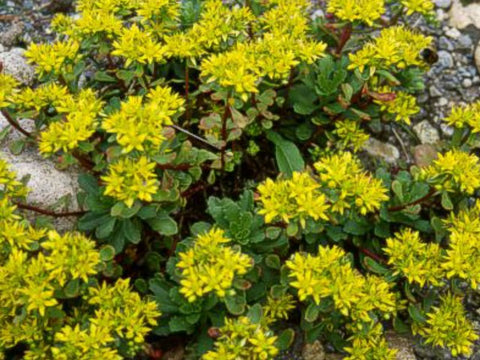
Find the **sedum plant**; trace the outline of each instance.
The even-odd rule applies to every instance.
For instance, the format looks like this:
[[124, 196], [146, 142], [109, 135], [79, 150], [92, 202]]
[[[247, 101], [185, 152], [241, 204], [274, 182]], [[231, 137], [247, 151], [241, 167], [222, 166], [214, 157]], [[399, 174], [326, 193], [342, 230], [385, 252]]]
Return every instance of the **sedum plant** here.
[[[74, 16], [56, 15], [51, 25], [55, 38], [51, 43], [30, 44], [25, 55], [38, 74], [34, 86], [24, 86], [8, 74], [0, 74], [0, 111], [14, 129], [24, 135], [10, 146], [15, 153], [31, 145], [61, 168], [80, 168], [78, 201], [81, 211], [63, 212], [39, 208], [27, 202], [25, 186], [0, 161], [0, 236], [2, 247], [0, 258], [0, 348], [3, 357], [77, 359], [160, 358], [164, 352], [180, 346], [186, 359], [272, 359], [294, 350], [295, 344], [320, 340], [352, 360], [395, 360], [397, 351], [389, 346], [385, 332], [392, 329], [402, 334], [412, 334], [425, 345], [447, 349], [454, 356], [469, 356], [478, 337], [463, 300], [476, 292], [479, 281], [480, 162], [475, 152], [479, 138], [478, 103], [454, 107], [445, 122], [456, 129], [452, 138], [438, 145], [437, 156], [421, 166], [403, 160], [394, 166], [367, 158], [361, 152], [372, 133], [385, 135], [383, 128], [408, 134], [411, 122], [420, 110], [415, 95], [424, 90], [422, 76], [432, 61], [431, 39], [408, 26], [411, 14], [434, 22], [432, 0], [326, 0], [325, 16], [313, 17], [311, 0], [77, 0]], [[27, 210], [53, 217], [78, 217], [74, 231], [61, 234], [45, 221], [27, 222]]]

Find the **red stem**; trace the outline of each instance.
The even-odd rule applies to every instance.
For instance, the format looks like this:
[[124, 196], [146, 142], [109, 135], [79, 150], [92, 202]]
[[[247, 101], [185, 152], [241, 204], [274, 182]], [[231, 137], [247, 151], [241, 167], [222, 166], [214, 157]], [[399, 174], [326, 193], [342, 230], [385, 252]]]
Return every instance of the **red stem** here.
[[338, 46], [336, 50], [336, 53], [339, 54], [341, 53], [345, 45], [348, 41], [350, 38], [352, 34], [352, 28], [351, 24], [347, 24], [343, 29]]
[[428, 194], [417, 200], [407, 204], [399, 205], [388, 208], [387, 210], [391, 212], [395, 212], [400, 211], [408, 207], [413, 206], [419, 204], [432, 197], [436, 192], [436, 191], [433, 187], [429, 192]]
[[33, 139], [34, 137], [31, 133], [22, 128], [11, 116], [6, 110], [2, 109], [1, 112], [2, 114], [6, 119], [10, 125], [27, 137]]
[[367, 256], [383, 264], [387, 264], [387, 261], [381, 257], [381, 256], [374, 253], [367, 249], [363, 248], [359, 248], [360, 251]]
[[55, 217], [67, 217], [80, 216], [84, 215], [87, 211], [81, 211], [67, 212], [59, 213], [52, 211], [44, 209], [39, 208], [31, 205], [15, 202], [12, 202], [20, 209], [27, 210], [39, 213], [45, 215]]
[[230, 106], [229, 102], [230, 98], [230, 94], [227, 98], [225, 106], [225, 110], [222, 117], [222, 126], [221, 133], [222, 139], [224, 143], [221, 150], [221, 171], [223, 172], [225, 168], [225, 156], [227, 145], [227, 120], [230, 113]]

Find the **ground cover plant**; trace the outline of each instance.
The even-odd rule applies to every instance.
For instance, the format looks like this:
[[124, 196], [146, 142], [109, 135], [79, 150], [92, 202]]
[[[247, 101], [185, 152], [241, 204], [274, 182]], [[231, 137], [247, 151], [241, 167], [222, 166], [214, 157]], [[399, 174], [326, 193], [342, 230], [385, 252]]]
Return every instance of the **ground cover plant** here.
[[[324, 16], [312, 20], [309, 0], [242, 0], [224, 3], [220, 0], [78, 0], [74, 16], [58, 15], [51, 24], [57, 38], [53, 43], [31, 44], [25, 54], [37, 71], [37, 84], [25, 88], [8, 75], [0, 74], [0, 104], [3, 115], [24, 137], [14, 143], [15, 151], [34, 143], [43, 156], [53, 158], [62, 167], [81, 167], [79, 201], [84, 211], [69, 214], [42, 211], [51, 216], [79, 216], [75, 231], [60, 234], [48, 225], [27, 221], [24, 210], [40, 210], [26, 203], [27, 190], [2, 161], [0, 212], [0, 349], [4, 358], [88, 359], [157, 358], [173, 343], [181, 343], [190, 359], [274, 359], [298, 338], [308, 343], [319, 339], [351, 359], [395, 359], [396, 350], [389, 348], [383, 333], [387, 330], [415, 334], [421, 342], [448, 349], [454, 356], [469, 355], [478, 337], [462, 303], [464, 295], [476, 291], [480, 278], [480, 199], [480, 164], [475, 154], [480, 130], [479, 103], [454, 107], [445, 122], [456, 129], [451, 142], [443, 143], [426, 166], [396, 166], [363, 160], [361, 149], [370, 136], [385, 121], [406, 132], [412, 116], [420, 110], [414, 95], [423, 90], [422, 74], [435, 58], [430, 39], [403, 24], [409, 16], [424, 16], [433, 21], [431, 0], [328, 0]], [[26, 118], [35, 120], [35, 130], [27, 131], [23, 125]]]

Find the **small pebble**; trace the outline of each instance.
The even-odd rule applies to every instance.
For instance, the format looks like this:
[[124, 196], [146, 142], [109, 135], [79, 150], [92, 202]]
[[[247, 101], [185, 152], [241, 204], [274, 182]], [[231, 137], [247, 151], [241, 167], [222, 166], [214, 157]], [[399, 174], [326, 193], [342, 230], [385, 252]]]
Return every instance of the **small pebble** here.
[[473, 84], [472, 80], [467, 78], [462, 81], [462, 86], [465, 88], [470, 88]]
[[452, 4], [452, 0], [436, 0], [434, 1], [436, 6], [442, 9], [446, 9], [450, 8]]
[[446, 98], [442, 97], [441, 97], [438, 102], [438, 105], [441, 106], [446, 106], [448, 104], [448, 100]]
[[446, 31], [446, 36], [452, 39], [458, 39], [461, 35], [460, 31], [458, 29], [454, 28], [451, 28]]

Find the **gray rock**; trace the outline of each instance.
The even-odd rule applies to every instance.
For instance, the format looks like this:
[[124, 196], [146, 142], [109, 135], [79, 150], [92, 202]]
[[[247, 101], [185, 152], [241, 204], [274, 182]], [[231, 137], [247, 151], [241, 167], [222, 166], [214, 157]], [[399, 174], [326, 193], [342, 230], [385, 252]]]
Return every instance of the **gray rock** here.
[[470, 25], [474, 26], [478, 29], [480, 29], [480, 4], [476, 2], [464, 6], [461, 0], [453, 0], [452, 5], [449, 12], [449, 25], [455, 28], [460, 29], [464, 29]]
[[454, 27], [449, 29], [445, 32], [446, 36], [452, 39], [457, 39], [461, 36], [461, 32], [456, 28]]
[[14, 45], [21, 36], [23, 32], [24, 28], [24, 22], [15, 21], [11, 23], [11, 24], [6, 30], [0, 33], [0, 42], [3, 46], [10, 47]]
[[442, 96], [442, 92], [434, 85], [433, 85], [429, 88], [429, 92], [431, 97], [440, 97]]
[[438, 101], [437, 105], [438, 104], [440, 106], [446, 106], [448, 104], [448, 100], [444, 97], [441, 97]]
[[470, 88], [473, 84], [472, 80], [467, 78], [462, 81], [462, 86], [465, 88]]
[[436, 0], [434, 1], [436, 6], [443, 9], [449, 9], [452, 4], [452, 0]]
[[476, 47], [474, 55], [475, 64], [477, 68], [478, 72], [480, 72], [480, 42], [479, 42]]
[[453, 44], [447, 37], [443, 36], [442, 35], [439, 39], [438, 47], [442, 50], [452, 51], [454, 49], [454, 45]]
[[399, 335], [392, 331], [390, 331], [385, 334], [385, 336], [388, 344], [390, 348], [397, 350], [397, 357], [396, 355], [397, 360], [417, 360], [413, 350], [413, 341], [409, 338], [404, 337]]
[[424, 120], [413, 127], [414, 132], [416, 133], [419, 138], [421, 143], [424, 144], [433, 144], [439, 141], [440, 139], [439, 135], [438, 130], [431, 125], [427, 120]]
[[417, 101], [418, 104], [422, 104], [426, 103], [429, 99], [429, 97], [427, 93], [422, 93], [422, 94], [418, 96]]
[[3, 71], [7, 74], [9, 74], [25, 85], [29, 85], [33, 82], [35, 74], [34, 68], [28, 64], [23, 56], [24, 49], [15, 48], [7, 52], [0, 53], [0, 61], [3, 65]]
[[390, 144], [382, 142], [376, 139], [371, 137], [365, 144], [363, 148], [370, 156], [381, 159], [387, 162], [392, 164], [397, 162], [400, 157], [400, 153], [398, 149], [394, 146]]
[[[42, 158], [38, 153], [38, 150], [32, 146], [27, 146], [27, 148], [18, 155], [14, 155], [9, 149], [9, 145], [13, 142], [23, 137], [17, 130], [11, 129], [9, 133], [2, 143], [0, 149], [0, 156], [8, 162], [12, 170], [16, 172], [19, 179], [23, 178], [27, 176], [30, 178], [27, 185], [31, 190], [27, 198], [27, 203], [46, 209], [52, 208], [62, 199], [67, 197], [71, 200], [68, 207], [69, 212], [79, 210], [78, 204], [76, 200], [76, 195], [79, 191], [78, 180], [78, 172], [74, 169], [67, 171], [62, 171], [56, 168], [55, 163], [51, 160]], [[71, 219], [60, 219], [56, 224], [61, 231], [71, 228], [73, 224]], [[29, 120], [20, 121], [23, 128], [30, 132], [33, 128], [33, 121]], [[10, 126], [4, 116], [0, 114], [0, 131]]]
[[420, 167], [424, 167], [430, 165], [437, 157], [437, 152], [435, 148], [431, 145], [429, 144], [421, 144], [423, 145], [419, 145], [415, 146], [414, 151], [414, 156], [415, 164]]
[[302, 351], [302, 355], [304, 360], [325, 360], [325, 351], [323, 346], [320, 341], [317, 340], [311, 344], [306, 343], [303, 348]]
[[441, 68], [451, 68], [453, 67], [454, 63], [452, 55], [448, 52], [444, 50], [440, 50], [438, 53], [439, 60], [438, 61], [437, 66]]
[[472, 48], [473, 44], [473, 42], [470, 36], [466, 34], [459, 36], [458, 40], [458, 48], [461, 49], [465, 49], [469, 50]]
[[318, 18], [324, 18], [325, 16], [324, 12], [320, 9], [315, 10], [311, 16], [311, 19], [314, 20], [316, 20]]
[[454, 132], [454, 128], [444, 123], [441, 123], [440, 126], [440, 128], [442, 132], [445, 136], [450, 137], [452, 136]]

